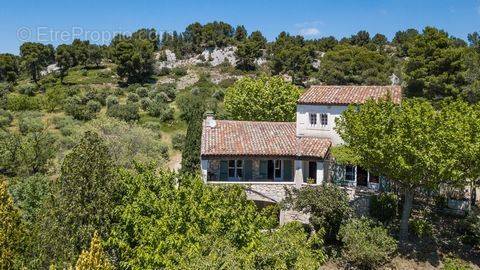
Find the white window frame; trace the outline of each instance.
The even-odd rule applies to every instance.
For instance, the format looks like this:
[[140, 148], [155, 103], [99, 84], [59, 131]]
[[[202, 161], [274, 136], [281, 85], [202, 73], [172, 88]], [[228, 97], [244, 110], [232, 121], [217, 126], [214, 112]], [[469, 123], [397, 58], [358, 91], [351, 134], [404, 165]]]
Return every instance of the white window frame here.
[[[323, 127], [328, 127], [328, 113], [320, 113], [320, 125]], [[323, 120], [325, 120], [325, 124], [324, 122]]]
[[[316, 127], [318, 123], [318, 117], [316, 113], [309, 113], [309, 123], [311, 127]], [[315, 121], [312, 121], [313, 120]]]
[[[283, 169], [284, 163], [283, 165], [283, 160], [277, 160], [273, 160], [274, 164], [274, 173], [273, 171], [274, 180], [282, 180], [283, 178]], [[279, 170], [280, 170], [280, 175], [278, 178], [276, 175], [276, 171]], [[279, 167], [277, 167], [277, 161], [279, 162]]]
[[[227, 172], [228, 180], [241, 180], [244, 176], [245, 172], [244, 169], [244, 160], [240, 159], [235, 159], [233, 160], [228, 160], [228, 167]], [[234, 177], [230, 176], [230, 170], [233, 170], [234, 172]], [[239, 176], [239, 170], [243, 171], [241, 172], [242, 176]], [[232, 167], [230, 163], [232, 161], [234, 162], [233, 166]], [[241, 163], [239, 167], [239, 162]]]

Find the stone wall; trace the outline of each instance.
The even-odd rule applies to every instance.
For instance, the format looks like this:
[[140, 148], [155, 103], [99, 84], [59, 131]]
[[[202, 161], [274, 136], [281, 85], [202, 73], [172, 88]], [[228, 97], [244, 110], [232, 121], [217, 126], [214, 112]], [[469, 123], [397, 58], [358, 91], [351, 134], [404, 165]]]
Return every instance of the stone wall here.
[[247, 196], [250, 200], [263, 201], [267, 201], [275, 203], [281, 202], [286, 196], [286, 189], [291, 189], [295, 186], [293, 184], [275, 183], [269, 183], [263, 184], [246, 184], [246, 190]]

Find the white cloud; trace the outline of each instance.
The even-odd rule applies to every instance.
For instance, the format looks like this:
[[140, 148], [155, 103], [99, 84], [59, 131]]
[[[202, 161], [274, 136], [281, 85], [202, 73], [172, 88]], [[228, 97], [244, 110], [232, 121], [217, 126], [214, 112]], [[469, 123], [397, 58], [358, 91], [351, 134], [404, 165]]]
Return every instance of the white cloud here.
[[320, 33], [319, 29], [313, 27], [311, 28], [303, 28], [299, 30], [299, 34], [303, 36], [315, 36], [320, 34]]
[[299, 28], [312, 27], [320, 25], [324, 25], [324, 22], [319, 20], [316, 20], [312, 21], [307, 21], [295, 24], [295, 27]]

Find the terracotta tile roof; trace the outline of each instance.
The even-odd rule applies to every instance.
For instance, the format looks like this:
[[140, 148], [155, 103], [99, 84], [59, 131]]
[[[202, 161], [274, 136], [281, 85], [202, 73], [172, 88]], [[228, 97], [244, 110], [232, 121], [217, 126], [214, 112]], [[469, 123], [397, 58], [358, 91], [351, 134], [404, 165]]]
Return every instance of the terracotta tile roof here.
[[216, 124], [213, 128], [206, 125], [204, 120], [201, 143], [201, 156], [259, 156], [298, 157], [313, 157], [324, 158], [331, 144], [330, 140], [326, 138], [320, 138], [306, 137], [298, 138], [296, 135], [296, 126], [295, 122], [264, 122], [242, 121], [216, 120]]
[[370, 99], [378, 99], [383, 98], [390, 94], [393, 102], [400, 103], [402, 98], [402, 90], [400, 86], [331, 86], [315, 85], [317, 86], [312, 86], [300, 96], [298, 103], [301, 104], [314, 104], [337, 105], [361, 104]]

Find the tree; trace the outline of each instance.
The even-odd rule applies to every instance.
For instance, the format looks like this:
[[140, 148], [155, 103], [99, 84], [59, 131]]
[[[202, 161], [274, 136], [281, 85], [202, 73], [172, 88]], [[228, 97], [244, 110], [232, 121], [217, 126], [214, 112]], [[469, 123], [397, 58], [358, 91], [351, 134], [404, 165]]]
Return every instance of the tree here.
[[364, 46], [371, 42], [370, 35], [367, 31], [363, 30], [358, 32], [357, 33], [357, 34], [351, 36], [351, 37], [349, 40], [350, 44], [358, 46]]
[[416, 29], [408, 29], [405, 31], [397, 31], [392, 41], [392, 44], [396, 45], [397, 49], [397, 53], [399, 57], [406, 57], [408, 54], [409, 49], [412, 45], [415, 39], [418, 37], [419, 33]]
[[347, 45], [336, 46], [333, 50], [327, 52], [321, 60], [319, 71], [319, 79], [326, 84], [335, 85], [386, 85], [390, 83], [389, 78], [393, 70], [390, 62], [387, 56], [379, 52], [370, 50], [366, 48], [362, 47]]
[[20, 259], [24, 237], [23, 227], [20, 214], [14, 205], [13, 199], [8, 192], [7, 188], [7, 184], [5, 180], [1, 180], [0, 183], [0, 252], [0, 269], [12, 269], [16, 268], [15, 264]]
[[131, 38], [127, 39], [122, 39], [114, 48], [114, 58], [117, 65], [117, 72], [120, 77], [125, 79], [129, 82], [145, 82], [153, 73], [153, 64], [154, 60], [153, 57], [154, 47], [150, 41], [143, 39], [136, 39]]
[[[42, 259], [47, 263], [53, 259], [63, 262], [71, 262], [88, 244], [90, 236], [96, 231], [104, 238], [108, 237], [112, 222], [113, 209], [117, 201], [117, 191], [118, 183], [115, 168], [108, 149], [101, 138], [95, 133], [86, 131], [80, 141], [65, 158], [61, 167], [61, 173], [56, 190], [45, 208], [47, 211], [40, 222], [42, 233], [39, 246], [42, 250], [37, 253], [43, 253], [47, 257]], [[46, 248], [49, 252], [45, 253]]]
[[0, 54], [0, 82], [5, 81], [11, 83], [15, 83], [19, 75], [19, 64], [18, 57], [11, 54]]
[[256, 31], [251, 34], [249, 38], [244, 40], [243, 42], [238, 45], [235, 53], [238, 62], [237, 65], [240, 69], [247, 70], [251, 70], [255, 69], [255, 60], [263, 55], [263, 51], [266, 47], [267, 42], [265, 38], [259, 31]]
[[75, 266], [75, 270], [113, 270], [114, 268], [112, 264], [111, 264], [103, 250], [100, 237], [99, 237], [97, 232], [95, 232], [92, 239], [90, 243], [90, 249], [87, 251], [83, 251], [80, 255]]
[[189, 112], [187, 124], [186, 140], [184, 142], [184, 146], [182, 150], [182, 160], [181, 164], [182, 172], [193, 173], [198, 172], [200, 165], [200, 159], [199, 161], [200, 153], [201, 142], [202, 126], [203, 116], [205, 112], [205, 108], [198, 101], [192, 104]]
[[236, 27], [234, 37], [237, 42], [244, 42], [247, 38], [247, 32], [246, 28], [242, 25], [240, 25]]
[[93, 45], [93, 44], [88, 47], [88, 55], [87, 64], [92, 65], [96, 66], [94, 67], [99, 67], [100, 64], [104, 55], [103, 56], [103, 51], [101, 47], [97, 45]]
[[378, 33], [376, 34], [375, 34], [371, 41], [376, 45], [379, 47], [381, 47], [387, 44], [388, 42], [388, 41], [385, 35]]
[[434, 28], [426, 27], [421, 35], [417, 36], [413, 43], [409, 48], [408, 53], [408, 59], [405, 64], [405, 75], [407, 84], [406, 91], [411, 96], [421, 96], [433, 99], [448, 97], [458, 97], [462, 87], [466, 85], [466, 81], [464, 75], [466, 70], [464, 62], [462, 60], [466, 52], [466, 48], [455, 46], [454, 41], [446, 32]]
[[160, 42], [160, 38], [155, 29], [151, 28], [151, 29], [142, 28], [132, 33], [132, 39], [141, 39], [146, 40], [152, 44], [154, 51], [158, 50]]
[[[401, 106], [396, 105], [389, 101], [370, 101], [360, 107], [350, 106], [342, 115], [337, 124], [337, 130], [345, 142], [345, 147], [355, 155], [354, 159], [357, 164], [373, 173], [385, 176], [402, 190], [404, 200], [400, 226], [400, 239], [404, 244], [408, 235], [408, 224], [415, 193], [419, 188], [437, 189], [441, 184], [454, 185], [465, 185], [465, 174], [461, 165], [463, 161], [461, 158], [466, 137], [463, 133], [464, 129], [457, 130], [450, 125], [452, 118], [449, 122], [427, 101], [414, 99], [404, 101]], [[447, 106], [440, 111], [447, 111], [453, 107]]]
[[81, 65], [86, 66], [88, 58], [90, 43], [88, 40], [83, 41], [79, 39], [75, 39], [72, 43], [71, 46], [71, 50], [73, 58], [73, 66]]
[[50, 45], [45, 45], [38, 43], [27, 42], [22, 44], [20, 48], [21, 62], [22, 67], [28, 72], [34, 82], [37, 83], [40, 76], [40, 72], [50, 63], [54, 60], [54, 48]]
[[74, 62], [75, 60], [73, 51], [71, 46], [63, 44], [57, 47], [56, 54], [55, 58], [56, 58], [57, 65], [60, 69], [60, 75], [61, 81], [63, 84], [63, 79], [67, 74], [69, 69], [74, 66]]
[[280, 77], [268, 77], [264, 76], [257, 79], [246, 77], [237, 81], [230, 87], [226, 90], [224, 101], [225, 109], [231, 118], [237, 120], [266, 121], [295, 121], [296, 104], [300, 94], [299, 88], [290, 83], [286, 82]]

